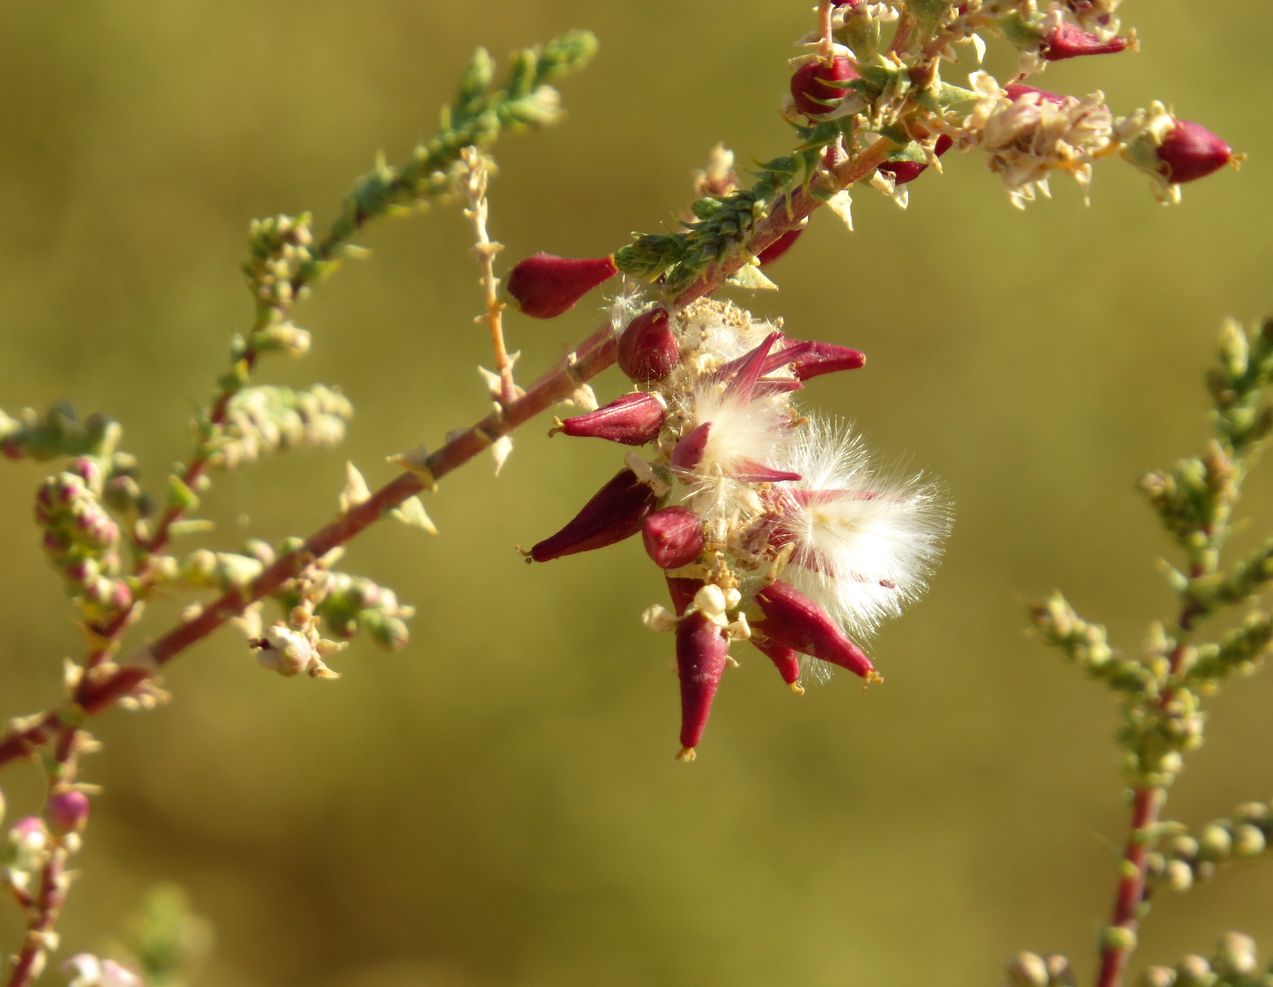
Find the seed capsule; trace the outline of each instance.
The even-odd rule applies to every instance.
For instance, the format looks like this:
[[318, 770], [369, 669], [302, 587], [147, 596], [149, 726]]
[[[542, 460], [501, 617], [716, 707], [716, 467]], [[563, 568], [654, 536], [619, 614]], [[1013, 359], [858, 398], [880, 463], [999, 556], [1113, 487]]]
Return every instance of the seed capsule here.
[[1230, 162], [1233, 156], [1230, 146], [1204, 126], [1190, 121], [1177, 120], [1175, 126], [1166, 136], [1157, 150], [1157, 156], [1165, 167], [1168, 180], [1176, 184], [1197, 180], [1211, 174]]
[[782, 234], [772, 243], [758, 254], [757, 258], [762, 267], [770, 264], [785, 254], [797, 240], [804, 231], [805, 227], [798, 227]]
[[[928, 168], [928, 164], [924, 162], [912, 161], [894, 161], [880, 165], [879, 170], [893, 176], [895, 185], [899, 186], [913, 181]], [[934, 145], [934, 151], [937, 157], [944, 155], [953, 145], [953, 139], [947, 135], [942, 134], [937, 139]]]
[[509, 274], [506, 290], [516, 301], [522, 313], [535, 318], [552, 318], [564, 313], [591, 290], [618, 272], [611, 256], [596, 258], [566, 258], [540, 252], [518, 263]]
[[769, 658], [784, 681], [790, 686], [797, 686], [800, 672], [799, 661], [799, 654], [796, 650], [754, 633], [749, 642]]
[[802, 347], [801, 354], [791, 361], [791, 369], [799, 380], [805, 381], [825, 374], [860, 368], [865, 364], [865, 354], [858, 350], [825, 342], [813, 341], [802, 343], [793, 341], [792, 346], [798, 345]]
[[830, 63], [815, 61], [804, 64], [793, 74], [790, 84], [791, 95], [799, 112], [811, 116], [823, 115], [833, 109], [844, 97], [846, 90], [833, 84], [857, 79], [861, 76], [847, 57], [836, 57]]
[[655, 511], [644, 518], [642, 530], [643, 540], [646, 551], [655, 564], [665, 569], [675, 569], [697, 561], [703, 550], [704, 542], [701, 519], [688, 508], [674, 506]]
[[680, 740], [682, 748], [678, 758], [689, 761], [695, 759], [695, 749], [704, 731], [728, 654], [729, 644], [720, 627], [696, 610], [681, 621], [677, 629], [676, 649], [682, 709]]
[[1014, 102], [1025, 96], [1032, 94], [1036, 96], [1040, 102], [1046, 102], [1059, 106], [1064, 106], [1067, 97], [1039, 88], [1019, 83], [1010, 83], [1004, 87], [1004, 91]]
[[1046, 61], [1055, 61], [1084, 56], [1115, 53], [1125, 50], [1132, 43], [1129, 38], [1117, 36], [1104, 40], [1097, 35], [1087, 32], [1073, 24], [1061, 24], [1050, 31], [1044, 40], [1039, 52]]
[[617, 361], [620, 370], [633, 381], [645, 383], [663, 380], [675, 366], [680, 356], [679, 345], [670, 327], [668, 315], [665, 309], [656, 307], [636, 317], [624, 330], [619, 339]]
[[845, 635], [820, 606], [790, 585], [776, 581], [756, 595], [756, 601], [763, 613], [763, 620], [754, 622], [767, 638], [797, 651], [845, 668], [861, 677], [869, 679], [875, 675], [874, 666], [864, 652]]
[[639, 446], [649, 443], [657, 437], [666, 416], [666, 406], [656, 394], [635, 392], [626, 395], [590, 413], [565, 419], [559, 428], [564, 434], [581, 437], [595, 437], [627, 445]]
[[639, 480], [631, 470], [623, 469], [587, 502], [577, 515], [558, 532], [532, 547], [529, 556], [533, 561], [544, 562], [565, 556], [604, 547], [627, 538], [640, 530], [642, 520], [656, 506], [657, 498], [650, 487]]

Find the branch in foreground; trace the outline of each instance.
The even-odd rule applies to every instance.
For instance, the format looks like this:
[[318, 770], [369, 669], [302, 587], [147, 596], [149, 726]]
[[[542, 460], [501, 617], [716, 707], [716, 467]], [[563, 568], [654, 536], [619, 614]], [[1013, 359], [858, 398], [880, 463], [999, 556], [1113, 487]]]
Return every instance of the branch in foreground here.
[[[205, 607], [199, 615], [180, 624], [121, 666], [105, 661], [83, 677], [75, 702], [13, 725], [0, 744], [0, 765], [30, 754], [48, 742], [60, 729], [73, 728], [133, 693], [174, 657], [295, 577], [317, 559], [344, 544], [406, 500], [430, 488], [431, 484], [486, 450], [492, 443], [569, 395], [616, 361], [613, 327], [607, 322], [517, 400], [490, 414], [421, 461], [418, 469], [403, 473], [307, 539], [300, 548], [281, 557], [245, 589], [229, 591]], [[710, 293], [757, 254], [790, 230], [797, 229], [824, 202], [810, 190], [802, 189], [775, 204], [743, 249], [704, 273], [675, 299], [681, 306]], [[882, 137], [860, 154], [841, 163], [830, 174], [834, 191], [872, 174], [895, 145]]]

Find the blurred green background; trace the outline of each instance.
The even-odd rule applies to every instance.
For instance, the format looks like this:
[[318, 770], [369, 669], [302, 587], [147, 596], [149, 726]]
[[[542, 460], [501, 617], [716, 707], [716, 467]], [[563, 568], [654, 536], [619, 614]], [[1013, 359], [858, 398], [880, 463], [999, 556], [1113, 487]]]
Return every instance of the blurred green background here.
[[[104, 784], [63, 928], [68, 951], [99, 947], [154, 883], [177, 879], [217, 933], [201, 984], [342, 987], [617, 984], [995, 984], [1004, 958], [1020, 948], [1067, 951], [1088, 978], [1126, 819], [1114, 749], [1115, 703], [1024, 633], [1026, 602], [1058, 586], [1129, 649], [1171, 602], [1153, 564], [1167, 545], [1132, 487], [1140, 472], [1196, 450], [1205, 436], [1201, 376], [1222, 317], [1273, 314], [1268, 54], [1273, 28], [1263, 2], [1125, 4], [1143, 39], [1140, 55], [1057, 64], [1042, 84], [1075, 93], [1102, 86], [1118, 111], [1162, 97], [1251, 155], [1245, 168], [1187, 188], [1182, 209], [1158, 207], [1141, 176], [1113, 161], [1098, 169], [1091, 208], [1060, 178], [1052, 200], [1019, 214], [979, 161], [948, 156], [945, 173], [914, 184], [910, 212], [859, 193], [856, 235], [820, 215], [800, 248], [772, 270], [783, 291], [756, 304], [800, 334], [867, 350], [867, 370], [810, 386], [812, 405], [852, 419], [882, 455], [940, 475], [957, 503], [956, 530], [929, 597], [873, 643], [888, 684], [867, 694], [843, 676], [794, 700], [758, 654], [727, 678], [697, 764], [675, 763], [678, 706], [670, 640], [644, 632], [637, 616], [663, 589], [637, 543], [532, 569], [513, 552], [559, 526], [616, 466], [615, 450], [526, 429], [498, 481], [485, 460], [449, 479], [430, 505], [440, 539], [389, 526], [358, 542], [346, 563], [391, 585], [420, 609], [409, 650], [389, 656], [362, 642], [337, 660], [341, 682], [288, 681], [261, 672], [237, 635], [223, 633], [171, 667], [172, 704], [154, 713], [101, 718], [105, 754], [86, 763], [86, 777]], [[501, 144], [491, 227], [513, 259], [536, 250], [593, 255], [666, 222], [687, 199], [689, 173], [721, 139], [747, 160], [783, 152], [789, 137], [777, 114], [793, 40], [811, 24], [805, 3], [472, 3], [201, 0], [166, 5], [117, 0], [108, 4], [7, 4], [0, 8], [0, 408], [41, 407], [62, 396], [118, 416], [154, 487], [188, 447], [188, 423], [251, 311], [237, 271], [250, 217], [313, 209], [321, 225], [379, 147], [395, 160], [425, 134], [474, 46], [502, 53], [577, 25], [597, 31], [603, 47], [591, 70], [565, 83], [566, 125]], [[339, 383], [360, 409], [345, 451], [281, 459], [221, 480], [210, 500], [218, 546], [309, 531], [333, 514], [347, 456], [380, 480], [384, 454], [439, 438], [486, 409], [474, 365], [488, 358], [467, 228], [455, 209], [370, 229], [371, 262], [347, 267], [296, 314], [316, 334], [314, 355], [299, 365], [268, 364], [265, 379]], [[18, 463], [0, 481], [0, 715], [32, 711], [57, 698], [60, 661], [78, 645], [28, 516], [38, 468]], [[1270, 790], [1269, 679], [1238, 682], [1216, 704], [1208, 741], [1174, 792], [1170, 815], [1196, 824]], [[1273, 873], [1266, 864], [1235, 871], [1187, 898], [1163, 897], [1142, 938], [1144, 960], [1166, 963], [1238, 926], [1273, 944]], [[528, 376], [596, 321], [586, 307], [550, 324], [509, 319]], [[3, 778], [13, 813], [38, 800], [38, 772], [21, 766]], [[1273, 526], [1269, 481], [1252, 489], [1245, 545]], [[2, 909], [0, 944], [17, 941], [13, 909]], [[172, 606], [150, 613], [158, 633]]]

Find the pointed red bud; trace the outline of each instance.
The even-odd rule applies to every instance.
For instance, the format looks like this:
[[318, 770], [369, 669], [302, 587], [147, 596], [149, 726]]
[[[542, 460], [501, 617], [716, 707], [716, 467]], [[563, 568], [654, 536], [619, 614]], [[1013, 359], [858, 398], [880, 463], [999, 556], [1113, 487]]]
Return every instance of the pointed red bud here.
[[650, 382], [662, 380], [670, 373], [679, 359], [679, 345], [669, 325], [668, 313], [663, 308], [654, 308], [634, 318], [619, 337], [617, 360], [620, 370], [631, 379], [638, 382]]
[[1036, 96], [1039, 102], [1047, 102], [1061, 107], [1065, 104], [1067, 97], [1040, 88], [1018, 83], [1010, 83], [1004, 87], [1004, 91], [1012, 101], [1016, 101], [1025, 96], [1032, 94]]
[[701, 739], [728, 655], [729, 644], [721, 628], [696, 610], [679, 622], [676, 635], [676, 650], [682, 709], [680, 740], [682, 747], [679, 757], [683, 760], [694, 760], [696, 747]]
[[697, 593], [704, 584], [702, 580], [689, 578], [665, 576], [666, 582], [675, 611], [678, 617], [682, 616], [692, 603]]
[[697, 426], [679, 439], [668, 458], [672, 466], [682, 469], [694, 469], [702, 460], [710, 434], [711, 423], [707, 422]]
[[590, 413], [565, 419], [559, 428], [564, 434], [580, 437], [596, 437], [627, 445], [639, 446], [649, 443], [657, 437], [666, 416], [666, 407], [656, 394], [636, 392], [625, 395]]
[[869, 679], [875, 675], [874, 666], [864, 652], [847, 637], [819, 605], [788, 584], [775, 582], [757, 594], [756, 601], [763, 613], [763, 620], [755, 622], [758, 629], [770, 640], [821, 660], [844, 667], [858, 676]]
[[1162, 144], [1157, 148], [1157, 156], [1166, 168], [1166, 178], [1173, 183], [1182, 183], [1196, 180], [1211, 174], [1230, 162], [1233, 158], [1232, 149], [1220, 138], [1202, 125], [1189, 121], [1177, 120], [1175, 126], [1165, 137]]
[[845, 95], [845, 89], [832, 84], [859, 79], [860, 75], [848, 58], [836, 57], [830, 63], [815, 61], [804, 64], [793, 74], [790, 84], [791, 93], [797, 108], [800, 112], [810, 116], [817, 116], [829, 112]]
[[797, 685], [800, 673], [799, 660], [799, 653], [791, 648], [758, 635], [754, 635], [749, 639], [750, 643], [769, 658], [779, 673], [785, 683], [793, 687]]
[[785, 254], [796, 241], [804, 231], [805, 227], [798, 227], [782, 234], [766, 248], [756, 255], [761, 266], [768, 265]]
[[1097, 35], [1087, 32], [1073, 24], [1061, 24], [1050, 31], [1044, 40], [1039, 52], [1046, 61], [1055, 61], [1084, 56], [1115, 53], [1125, 50], [1131, 43], [1129, 38], [1117, 36], [1107, 39], [1103, 39]]
[[690, 564], [698, 560], [702, 553], [704, 544], [702, 521], [693, 511], [683, 507], [674, 506], [655, 511], [644, 518], [642, 531], [644, 546], [648, 554], [655, 564], [665, 569], [673, 569]]
[[535, 318], [551, 318], [566, 312], [587, 293], [618, 272], [612, 257], [572, 259], [540, 252], [518, 263], [509, 274], [506, 290], [516, 301], [522, 313]]
[[640, 481], [632, 471], [625, 469], [617, 474], [587, 502], [577, 515], [557, 533], [533, 546], [528, 557], [537, 562], [546, 562], [560, 557], [607, 546], [627, 538], [639, 531], [643, 519], [656, 505], [657, 497], [648, 485]]
[[792, 341], [791, 347], [799, 346], [803, 348], [800, 355], [791, 361], [792, 370], [799, 380], [804, 381], [829, 373], [857, 369], [865, 364], [865, 355], [859, 350], [824, 342], [814, 341], [806, 342]]
[[[886, 162], [880, 166], [879, 170], [893, 176], [895, 185], [899, 186], [911, 182], [927, 169], [927, 163], [915, 161]], [[944, 155], [953, 145], [953, 139], [947, 135], [941, 134], [937, 139], [934, 145], [934, 151], [937, 157]]]

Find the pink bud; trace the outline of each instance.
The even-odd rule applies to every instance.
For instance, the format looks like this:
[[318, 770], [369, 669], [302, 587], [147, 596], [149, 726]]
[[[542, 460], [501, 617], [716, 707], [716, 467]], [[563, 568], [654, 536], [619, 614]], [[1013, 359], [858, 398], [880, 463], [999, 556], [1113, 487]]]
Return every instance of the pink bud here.
[[639, 446], [649, 443], [657, 437], [666, 416], [666, 410], [662, 401], [654, 394], [636, 392], [625, 395], [590, 413], [565, 419], [561, 424], [561, 430], [564, 434], [581, 437], [596, 437], [627, 445]]
[[87, 823], [90, 809], [89, 798], [81, 792], [73, 790], [66, 790], [53, 793], [46, 802], [45, 813], [53, 832], [63, 835], [82, 830]]
[[521, 311], [526, 315], [537, 318], [552, 318], [565, 312], [591, 290], [618, 272], [612, 257], [571, 259], [540, 252], [518, 263], [509, 274], [506, 291], [516, 300]]
[[728, 655], [729, 645], [720, 627], [696, 610], [679, 622], [676, 635], [676, 649], [682, 708], [680, 739], [682, 750], [678, 756], [683, 760], [694, 760], [695, 748], [701, 739]]
[[684, 507], [672, 506], [653, 512], [644, 519], [642, 531], [645, 549], [655, 564], [665, 569], [673, 569], [690, 564], [698, 560], [703, 550], [704, 542], [701, 519], [692, 511]]
[[1124, 50], [1131, 44], [1130, 39], [1118, 35], [1104, 41], [1097, 35], [1084, 31], [1076, 25], [1062, 24], [1052, 29], [1044, 40], [1039, 52], [1046, 61], [1054, 61], [1083, 56], [1116, 53]]
[[767, 247], [757, 254], [757, 258], [762, 266], [770, 264], [785, 254], [796, 241], [804, 231], [804, 227], [798, 227], [782, 234]]
[[669, 374], [679, 359], [679, 345], [670, 327], [667, 310], [656, 307], [636, 317], [624, 330], [619, 339], [617, 360], [620, 370], [631, 379], [638, 382], [651, 382], [661, 380]]
[[858, 350], [830, 343], [814, 341], [804, 342], [793, 341], [789, 348], [802, 347], [800, 354], [791, 361], [792, 370], [800, 381], [805, 381], [815, 377], [830, 373], [861, 368], [864, 364], [866, 359], [864, 354]]
[[847, 637], [821, 607], [791, 586], [781, 582], [775, 582], [757, 594], [756, 601], [763, 612], [763, 620], [755, 622], [758, 629], [772, 641], [827, 662], [841, 666], [861, 677], [869, 679], [875, 675], [874, 666], [862, 650]]
[[704, 584], [702, 580], [689, 578], [665, 576], [670, 596], [677, 616], [682, 616], [692, 603], [697, 593]]
[[678, 440], [669, 457], [672, 466], [682, 469], [691, 470], [698, 466], [703, 457], [710, 434], [711, 426], [710, 421], [697, 426]]
[[1019, 83], [1010, 83], [1004, 87], [1004, 91], [1012, 101], [1019, 101], [1022, 97], [1032, 94], [1036, 96], [1039, 102], [1047, 102], [1061, 107], [1065, 104], [1067, 97], [1039, 88]]
[[790, 84], [791, 93], [798, 111], [807, 115], [816, 116], [827, 113], [844, 97], [846, 90], [831, 83], [847, 82], [861, 77], [848, 58], [838, 56], [829, 64], [818, 61], [809, 62], [803, 65], [793, 74]]
[[[879, 170], [893, 176], [895, 184], [899, 186], [911, 182], [927, 169], [927, 163], [915, 161], [897, 161], [895, 162], [886, 162], [880, 166]], [[937, 139], [934, 145], [934, 151], [937, 157], [944, 155], [953, 145], [953, 139], [947, 135], [942, 134]]]
[[557, 533], [533, 546], [528, 556], [535, 561], [544, 562], [568, 555], [604, 547], [627, 538], [640, 530], [642, 520], [655, 506], [657, 499], [652, 489], [626, 468], [617, 474], [587, 502], [577, 515]]
[[1166, 168], [1166, 176], [1170, 182], [1178, 184], [1195, 180], [1211, 174], [1230, 162], [1233, 157], [1231, 147], [1204, 126], [1190, 121], [1177, 120], [1175, 126], [1166, 136], [1157, 150], [1157, 156]]
[[770, 659], [784, 681], [791, 686], [795, 686], [798, 682], [800, 672], [799, 661], [799, 653], [791, 648], [755, 634], [749, 639], [750, 643]]

